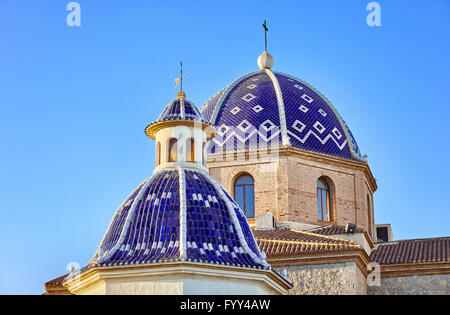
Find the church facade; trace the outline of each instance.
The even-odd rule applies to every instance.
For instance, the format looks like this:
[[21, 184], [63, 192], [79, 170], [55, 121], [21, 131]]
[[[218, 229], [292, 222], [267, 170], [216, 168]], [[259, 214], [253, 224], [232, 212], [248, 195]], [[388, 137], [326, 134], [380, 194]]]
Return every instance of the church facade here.
[[[181, 94], [165, 108], [158, 120], [146, 128], [147, 135], [157, 141], [155, 173], [153, 177], [140, 185], [118, 210], [97, 252], [75, 281], [73, 275], [67, 275], [46, 283], [46, 294], [164, 294], [222, 294], [228, 292], [255, 294], [450, 294], [450, 238], [393, 241], [391, 235], [380, 241], [375, 223], [374, 194], [378, 188], [366, 156], [362, 155], [355, 139], [346, 123], [329, 100], [311, 85], [294, 76], [273, 70], [274, 59], [266, 50], [258, 59], [259, 70], [245, 74], [208, 100], [199, 110]], [[169, 194], [180, 197], [155, 214], [155, 201], [162, 202]], [[180, 285], [171, 287], [160, 285], [164, 279], [177, 280]], [[191, 279], [193, 274], [202, 274], [203, 280], [194, 284]], [[128, 284], [103, 280], [115, 276]], [[139, 274], [137, 283], [129, 284], [129, 277], [134, 277]], [[202, 283], [204, 291], [191, 291]], [[196, 130], [193, 137], [186, 128]], [[174, 221], [162, 219], [167, 215]], [[136, 217], [130, 219], [130, 213], [135, 213]], [[145, 283], [152, 283], [140, 291]]]
[[[212, 140], [208, 153], [208, 167], [212, 176], [218, 180], [240, 202], [255, 230], [255, 235], [262, 250], [266, 252], [272, 266], [287, 270], [288, 278], [295, 284], [288, 294], [449, 294], [450, 238], [443, 238], [392, 242], [392, 237], [380, 242], [375, 224], [374, 201], [377, 184], [368, 164], [367, 157], [362, 155], [349, 128], [330, 101], [311, 85], [289, 74], [273, 71], [274, 59], [265, 51], [258, 59], [259, 70], [244, 75], [214, 96], [200, 110], [218, 129], [218, 136]], [[245, 177], [250, 184], [245, 186], [244, 195], [239, 181]]]

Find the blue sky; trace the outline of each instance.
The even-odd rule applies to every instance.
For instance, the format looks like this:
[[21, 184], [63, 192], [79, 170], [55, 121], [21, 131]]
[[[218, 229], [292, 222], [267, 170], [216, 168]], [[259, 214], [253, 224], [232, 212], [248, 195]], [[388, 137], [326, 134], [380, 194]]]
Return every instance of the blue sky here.
[[381, 27], [370, 28], [366, 23], [368, 0], [226, 1], [78, 1], [81, 6], [81, 27], [67, 27], [66, 0], [0, 0], [0, 235], [3, 247], [0, 262], [0, 293], [40, 294], [44, 291], [43, 283], [65, 273], [67, 264], [73, 262], [86, 263], [95, 251], [115, 211], [126, 196], [151, 173], [154, 167], [154, 143], [144, 135], [144, 127], [154, 120], [175, 94], [173, 79], [178, 75], [180, 58], [189, 74], [183, 85], [189, 97], [199, 107], [210, 97], [241, 75], [257, 68], [256, 60], [264, 48], [263, 20], [267, 19], [269, 26], [269, 50], [275, 59], [274, 70], [292, 74], [312, 84], [332, 101], [351, 129], [363, 153], [368, 153], [370, 167], [380, 186], [375, 195], [375, 223], [392, 223], [395, 239], [450, 236], [450, 215], [447, 180], [450, 176], [448, 164], [450, 127], [447, 120], [450, 113], [450, 4], [448, 0], [411, 0], [381, 1]]

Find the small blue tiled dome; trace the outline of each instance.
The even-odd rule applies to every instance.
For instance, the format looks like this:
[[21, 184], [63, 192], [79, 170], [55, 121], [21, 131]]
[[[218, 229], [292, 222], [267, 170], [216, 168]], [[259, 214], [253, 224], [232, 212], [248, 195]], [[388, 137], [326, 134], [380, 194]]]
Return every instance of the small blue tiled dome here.
[[217, 128], [217, 134], [208, 147], [208, 153], [214, 153], [271, 147], [289, 146], [300, 149], [357, 161], [367, 162], [361, 154], [356, 142], [349, 129], [332, 104], [319, 92], [311, 86], [298, 78], [282, 73], [274, 72], [269, 69], [263, 69], [244, 75], [206, 102], [200, 110], [205, 118]]
[[209, 123], [203, 116], [196, 107], [191, 101], [177, 98], [169, 103], [165, 108], [163, 112], [155, 122], [155, 123], [163, 121], [178, 120], [194, 120]]
[[[155, 265], [180, 264], [207, 264], [209, 269], [211, 264], [240, 268], [265, 269], [264, 273], [274, 273], [284, 281], [290, 284], [284, 277], [277, 274], [265, 260], [265, 254], [260, 251], [245, 215], [234, 200], [227, 193], [208, 173], [196, 151], [192, 149], [193, 155], [192, 159], [178, 159], [176, 154], [163, 160], [159, 159], [153, 176], [147, 179], [135, 189], [117, 210], [98, 248], [90, 262], [79, 271], [84, 272], [91, 269], [115, 266]], [[186, 135], [181, 134], [178, 139], [172, 133], [174, 127], [182, 126], [189, 129], [188, 136], [192, 148], [199, 144], [198, 148], [203, 148], [209, 138], [204, 130], [205, 126], [214, 129], [198, 110], [192, 102], [186, 101], [184, 92], [179, 92], [176, 99], [167, 105], [160, 117], [146, 128], [147, 135], [157, 139], [157, 149], [162, 142], [169, 143], [182, 139]], [[201, 135], [194, 139], [189, 135], [201, 127]], [[67, 278], [75, 277], [79, 272], [72, 272]], [[179, 150], [175, 144], [170, 150]], [[210, 133], [210, 137], [215, 136], [215, 130]], [[164, 130], [160, 134], [157, 130]]]
[[[202, 125], [209, 126], [211, 125], [207, 119], [202, 115], [193, 102], [185, 99], [185, 94], [181, 92], [182, 97], [178, 97], [167, 105], [157, 120], [150, 124], [146, 127], [145, 132], [150, 138], [154, 138], [154, 132], [159, 129], [154, 127], [162, 125], [167, 122], [172, 123], [180, 123], [188, 121], [193, 122], [201, 123]], [[213, 134], [210, 136], [214, 136], [214, 132]]]
[[94, 267], [145, 264], [182, 261], [225, 265], [248, 268], [271, 269], [265, 260], [265, 255], [260, 252], [244, 214], [236, 203], [217, 182], [204, 171], [193, 169], [178, 168], [170, 170], [160, 171], [139, 185], [117, 210], [98, 249], [90, 262], [84, 270]]

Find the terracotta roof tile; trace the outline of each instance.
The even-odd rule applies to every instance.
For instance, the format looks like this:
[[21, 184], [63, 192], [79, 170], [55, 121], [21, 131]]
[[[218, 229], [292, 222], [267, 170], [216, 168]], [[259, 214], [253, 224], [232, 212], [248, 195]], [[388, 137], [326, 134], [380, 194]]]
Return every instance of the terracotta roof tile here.
[[295, 255], [314, 252], [337, 251], [359, 248], [361, 247], [355, 241], [340, 239], [324, 235], [321, 235], [305, 231], [301, 231], [290, 229], [277, 229], [273, 230], [258, 230], [254, 231], [254, 235], [262, 252], [265, 252], [268, 257], [272, 256], [287, 255]]
[[69, 290], [63, 286], [64, 279], [69, 275], [67, 274], [64, 275], [49, 281], [44, 284], [46, 292], [45, 291], [44, 295], [69, 295], [71, 294]]
[[49, 281], [44, 284], [46, 286], [62, 286], [64, 279], [70, 274], [66, 274], [64, 275]]
[[[306, 231], [311, 232], [316, 234], [325, 235], [345, 234], [346, 234], [345, 229], [345, 227], [341, 226], [331, 225], [327, 225], [329, 226], [325, 226], [312, 229]], [[356, 228], [356, 233], [362, 233], [365, 231], [361, 229], [359, 229], [361, 228]]]
[[397, 241], [381, 244], [378, 247], [371, 255], [372, 260], [381, 264], [402, 264], [411, 263], [434, 262], [450, 262], [450, 237], [443, 237], [441, 238], [418, 239]]

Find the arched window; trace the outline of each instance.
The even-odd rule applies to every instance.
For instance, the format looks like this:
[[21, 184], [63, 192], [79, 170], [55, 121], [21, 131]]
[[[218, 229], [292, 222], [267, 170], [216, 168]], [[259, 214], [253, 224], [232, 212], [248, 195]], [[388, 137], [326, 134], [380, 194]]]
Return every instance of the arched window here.
[[189, 138], [191, 139], [187, 139], [186, 144], [186, 161], [189, 162], [195, 162], [195, 143], [193, 138]]
[[248, 175], [241, 175], [236, 181], [234, 185], [234, 191], [235, 199], [240, 207], [244, 212], [247, 218], [252, 218], [255, 216], [254, 197], [254, 181], [252, 177]]
[[159, 166], [161, 161], [161, 144], [158, 140], [156, 147], [156, 166]]
[[169, 150], [168, 148], [169, 155], [168, 162], [176, 162], [177, 160], [177, 139], [173, 138], [172, 137], [169, 141]]
[[330, 187], [327, 182], [320, 178], [317, 183], [317, 196], [318, 218], [319, 221], [333, 221], [332, 204], [331, 192]]

